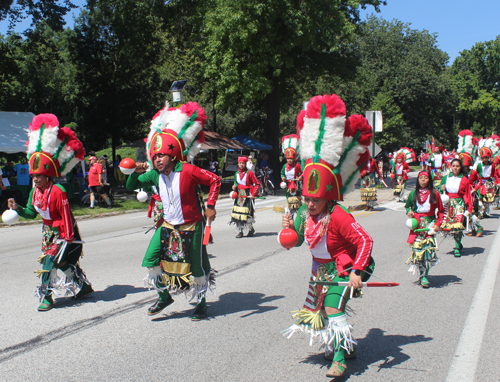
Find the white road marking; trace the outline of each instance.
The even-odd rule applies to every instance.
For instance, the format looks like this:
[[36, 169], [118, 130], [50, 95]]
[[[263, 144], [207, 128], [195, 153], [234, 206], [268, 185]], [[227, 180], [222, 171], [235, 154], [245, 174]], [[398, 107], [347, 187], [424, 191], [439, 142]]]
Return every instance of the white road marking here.
[[474, 381], [474, 377], [477, 366], [491, 302], [500, 261], [500, 233], [497, 231], [482, 273], [476, 292], [469, 310], [465, 325], [456, 350], [446, 381], [449, 382]]

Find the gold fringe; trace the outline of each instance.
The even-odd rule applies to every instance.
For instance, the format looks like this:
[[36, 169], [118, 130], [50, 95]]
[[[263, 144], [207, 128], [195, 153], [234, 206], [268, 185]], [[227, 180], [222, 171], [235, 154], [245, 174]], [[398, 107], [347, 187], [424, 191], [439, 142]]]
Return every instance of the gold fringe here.
[[40, 278], [41, 277], [43, 273], [48, 273], [51, 271], [47, 270], [43, 270], [39, 269], [41, 270], [37, 270], [33, 272], [37, 275], [36, 276]]
[[495, 196], [495, 194], [490, 193], [486, 193], [484, 199], [486, 200], [484, 201], [490, 203], [494, 202]]
[[[182, 225], [176, 230], [181, 231], [195, 231], [196, 229], [196, 223], [191, 223], [193, 224], [184, 225]], [[175, 229], [175, 227], [169, 223], [165, 221], [164, 221], [162, 225], [162, 227], [164, 227], [173, 230]]]
[[44, 258], [48, 255], [44, 254], [42, 255], [38, 258], [38, 262], [42, 264], [44, 262]]
[[192, 264], [186, 263], [176, 262], [172, 262], [164, 260], [161, 260], [161, 265], [163, 270], [167, 273], [172, 274], [183, 275], [190, 274], [190, 265]]
[[244, 221], [246, 222], [248, 219], [248, 215], [241, 214], [237, 214], [233, 213], [231, 214], [231, 218], [233, 218], [237, 220]]
[[292, 196], [288, 198], [287, 197], [287, 201], [289, 205], [296, 204], [298, 204], [300, 206], [302, 202], [301, 198], [296, 196]]
[[454, 229], [461, 230], [465, 229], [464, 225], [460, 222], [458, 222], [456, 223], [451, 224], [447, 223], [443, 224], [442, 227], [448, 229]]
[[233, 206], [232, 212], [239, 213], [248, 214], [250, 211], [251, 210], [247, 207]]
[[324, 320], [320, 311], [313, 312], [309, 310], [303, 308], [297, 311], [292, 311], [292, 317], [295, 318], [298, 325], [305, 325], [309, 326], [314, 330], [321, 330], [327, 328], [324, 324]]

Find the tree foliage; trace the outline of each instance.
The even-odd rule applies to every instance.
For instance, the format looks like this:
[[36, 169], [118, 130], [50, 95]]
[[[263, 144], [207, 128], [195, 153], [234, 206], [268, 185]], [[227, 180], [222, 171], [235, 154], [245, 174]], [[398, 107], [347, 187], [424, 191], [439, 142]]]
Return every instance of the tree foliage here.
[[31, 26], [24, 33], [29, 35], [39, 24], [43, 22], [48, 26], [55, 31], [62, 31], [65, 24], [64, 17], [70, 10], [77, 7], [69, 0], [64, 0], [60, 1], [54, 0], [43, 0], [39, 1], [27, 0], [5, 0], [0, 3], [0, 21], [9, 18], [9, 29], [13, 29], [21, 21], [31, 17]]
[[457, 109], [459, 121], [459, 127], [463, 129], [468, 128], [478, 135], [485, 136], [500, 132], [500, 37], [499, 35], [495, 40], [477, 43], [469, 50], [463, 50], [455, 60], [451, 69], [460, 99]]
[[116, 146], [123, 141], [130, 141], [146, 134], [146, 124], [165, 101], [168, 88], [159, 73], [162, 64], [160, 39], [158, 34], [161, 19], [157, 17], [156, 2], [152, 0], [141, 1], [127, 0], [90, 1], [75, 24], [75, 34], [72, 44], [72, 54], [74, 62], [78, 63], [76, 76], [77, 88], [76, 118], [78, 125], [83, 127], [85, 141], [96, 150], [111, 145]]

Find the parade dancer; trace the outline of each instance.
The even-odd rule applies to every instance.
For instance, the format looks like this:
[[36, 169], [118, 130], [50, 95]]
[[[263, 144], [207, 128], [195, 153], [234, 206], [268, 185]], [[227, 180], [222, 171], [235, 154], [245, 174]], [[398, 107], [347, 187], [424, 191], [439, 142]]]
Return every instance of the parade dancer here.
[[238, 157], [238, 170], [234, 176], [234, 183], [232, 187], [233, 191], [238, 193], [234, 203], [231, 215], [230, 225], [235, 224], [237, 232], [236, 238], [242, 238], [245, 231], [248, 231], [247, 237], [252, 237], [255, 232], [253, 225], [255, 221], [255, 211], [254, 200], [258, 195], [260, 183], [252, 171], [248, 170], [246, 166], [247, 161], [247, 157], [243, 156]]
[[375, 203], [377, 199], [376, 178], [375, 174], [377, 174], [381, 182], [387, 187], [389, 187], [385, 183], [376, 160], [372, 157], [368, 162], [366, 166], [366, 170], [361, 173], [361, 185], [360, 192], [361, 200], [365, 202], [366, 210], [373, 210]]
[[373, 242], [371, 237], [354, 219], [347, 209], [336, 202], [343, 200], [343, 194], [351, 190], [356, 182], [360, 169], [364, 167], [369, 159], [368, 147], [372, 137], [372, 130], [364, 116], [354, 115], [345, 120], [345, 103], [336, 94], [312, 97], [307, 107], [303, 128], [300, 132], [299, 151], [300, 157], [304, 160], [303, 187], [304, 203], [299, 210], [294, 221], [289, 214], [282, 215], [282, 228], [293, 228], [298, 234], [298, 247], [305, 239], [312, 254], [312, 272], [311, 281], [348, 281], [348, 287], [336, 286], [310, 285], [308, 294], [304, 307], [295, 313], [296, 323], [283, 333], [289, 338], [298, 331], [310, 334], [311, 344], [315, 341], [326, 347], [325, 357], [334, 360], [326, 376], [330, 378], [342, 376], [347, 368], [345, 359], [354, 357], [354, 341], [345, 312], [346, 304], [353, 294], [358, 295], [363, 282], [369, 278], [374, 268], [374, 263], [371, 257]]
[[494, 174], [495, 180], [495, 184], [497, 188], [497, 191], [495, 199], [495, 205], [494, 209], [496, 210], [500, 210], [500, 198], [499, 194], [500, 180], [500, 156], [496, 156], [494, 160], [493, 165], [495, 169], [495, 176]]
[[287, 162], [282, 168], [281, 173], [282, 185], [285, 189], [287, 201], [287, 206], [291, 215], [294, 216], [295, 214], [302, 204], [301, 194], [298, 185], [302, 178], [302, 170], [300, 164], [296, 162], [296, 152], [298, 140], [298, 136], [296, 134], [293, 134], [282, 137], [282, 150]]
[[459, 159], [454, 159], [451, 163], [451, 174], [445, 175], [442, 179], [440, 184], [441, 190], [447, 194], [450, 200], [447, 206], [447, 213], [441, 228], [448, 231], [454, 237], [455, 243], [454, 253], [455, 257], [461, 257], [461, 251], [463, 248], [461, 241], [465, 227], [463, 223], [473, 211], [473, 206], [471, 192], [471, 187], [466, 170]]
[[396, 153], [395, 157], [395, 161], [392, 168], [391, 174], [391, 178], [395, 179], [396, 183], [395, 188], [393, 192], [395, 197], [397, 201], [405, 201], [405, 193], [406, 181], [409, 179], [407, 175], [411, 170], [407, 162], [409, 160], [411, 163], [411, 153], [406, 153], [403, 147]]
[[[35, 116], [29, 127], [28, 155], [29, 161], [29, 171], [36, 186], [30, 192], [27, 208], [18, 205], [13, 199], [9, 199], [8, 205], [26, 219], [35, 219], [39, 213], [43, 219], [42, 238], [42, 254], [39, 259], [42, 269], [35, 272], [41, 279], [41, 285], [36, 292], [41, 303], [38, 308], [39, 312], [52, 309], [54, 305], [54, 297], [71, 294], [77, 299], [88, 297], [94, 292], [79, 264], [80, 257], [83, 256], [83, 248], [77, 224], [72, 214], [68, 198], [65, 190], [60, 184], [55, 184], [54, 179], [66, 175], [79, 161], [84, 160], [85, 151], [82, 144], [71, 129], [65, 127], [59, 128], [59, 123], [56, 116], [52, 114], [40, 114]], [[64, 273], [64, 277], [60, 278], [57, 272], [58, 268]]]
[[480, 225], [480, 217], [485, 208], [479, 199], [478, 194], [475, 189], [476, 184], [480, 185], [478, 173], [473, 168], [475, 152], [477, 152], [477, 148], [479, 141], [473, 137], [473, 133], [469, 130], [462, 130], [458, 135], [458, 158], [462, 163], [464, 169], [464, 173], [468, 176], [471, 196], [472, 210], [473, 213], [466, 217], [466, 228], [463, 233], [467, 236], [474, 236], [481, 237], [484, 228]]
[[127, 181], [127, 188], [131, 190], [156, 186], [162, 201], [163, 212], [161, 228], [156, 230], [143, 259], [142, 266], [148, 268], [148, 274], [145, 280], [147, 286], [156, 290], [159, 298], [148, 310], [148, 315], [155, 315], [174, 302], [169, 292], [175, 293], [179, 291], [189, 292], [198, 302], [192, 317], [193, 322], [206, 318], [206, 290], [214, 288], [214, 274], [211, 269], [206, 248], [202, 243], [203, 237], [203, 224], [202, 209], [197, 195], [196, 186], [202, 184], [210, 187], [206, 212], [206, 218], [210, 221], [215, 220], [215, 205], [221, 186], [220, 178], [211, 172], [185, 162], [193, 158], [199, 151], [203, 142], [203, 128], [206, 118], [204, 110], [196, 103], [189, 102], [177, 108], [169, 108], [168, 104], [155, 115], [151, 123], [151, 131], [147, 139], [147, 152], [149, 161], [153, 164], [154, 169], [146, 173], [147, 163], [137, 163], [136, 171], [130, 175]]
[[479, 177], [478, 185], [476, 187], [479, 193], [479, 198], [484, 206], [484, 210], [483, 217], [485, 218], [489, 217], [489, 210], [490, 204], [494, 202], [496, 191], [496, 183], [494, 167], [491, 162], [492, 156], [492, 151], [490, 148], [482, 146], [479, 150], [479, 155], [481, 159], [481, 162], [477, 164], [476, 171], [478, 173]]
[[424, 288], [429, 288], [429, 282], [427, 278], [430, 268], [436, 265], [439, 261], [436, 254], [437, 245], [435, 235], [442, 223], [444, 214], [444, 210], [439, 193], [434, 189], [434, 185], [431, 179], [431, 175], [426, 171], [419, 172], [415, 190], [411, 191], [406, 202], [406, 212], [409, 219], [416, 219], [415, 224], [411, 224], [411, 230], [407, 241], [410, 245], [412, 251], [411, 255], [406, 264], [411, 264], [408, 271], [414, 274], [418, 270], [420, 274], [418, 283]]

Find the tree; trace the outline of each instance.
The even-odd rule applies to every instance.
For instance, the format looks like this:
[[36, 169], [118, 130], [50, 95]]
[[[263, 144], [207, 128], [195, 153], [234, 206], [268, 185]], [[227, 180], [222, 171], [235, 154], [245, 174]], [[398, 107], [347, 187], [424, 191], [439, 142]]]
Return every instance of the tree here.
[[478, 43], [469, 50], [463, 50], [453, 63], [451, 70], [460, 99], [458, 107], [459, 117], [459, 129], [471, 128], [476, 135], [485, 136], [500, 132], [500, 36], [494, 40]]
[[77, 65], [78, 101], [77, 123], [84, 129], [84, 139], [89, 149], [98, 150], [111, 145], [114, 149], [118, 144], [136, 139], [147, 134], [147, 127], [152, 117], [164, 102], [169, 87], [162, 78], [159, 72], [162, 63], [160, 55], [162, 48], [158, 31], [161, 25], [161, 19], [157, 15], [162, 12], [163, 6], [154, 0], [137, 1], [133, 0], [101, 0], [89, 2], [86, 10], [82, 12], [75, 25], [73, 60]]
[[60, 1], [52, 0], [35, 1], [31, 0], [17, 0], [15, 4], [13, 0], [5, 0], [0, 3], [0, 21], [9, 18], [9, 29], [13, 30], [16, 24], [22, 20], [31, 17], [31, 26], [23, 33], [27, 34], [31, 33], [39, 23], [43, 22], [54, 31], [62, 31], [65, 24], [63, 17], [72, 9], [77, 7], [69, 0], [64, 0]]
[[3, 110], [28, 111], [35, 113], [53, 113], [57, 115], [61, 123], [71, 122], [73, 118], [73, 109], [71, 103], [74, 92], [74, 66], [68, 56], [68, 40], [73, 32], [68, 29], [61, 32], [54, 32], [46, 23], [41, 22], [31, 34], [29, 38], [23, 39], [18, 35], [11, 35], [1, 41], [0, 45], [3, 52], [0, 59], [0, 88], [2, 89], [0, 99], [0, 106]]
[[342, 78], [334, 79], [331, 83], [346, 103], [349, 112], [353, 113], [364, 114], [366, 110], [382, 110], [384, 118], [384, 132], [376, 134], [376, 139], [388, 150], [398, 149], [402, 146], [420, 147], [427, 137], [433, 134], [444, 145], [454, 144], [455, 136], [453, 130], [453, 112], [456, 101], [452, 89], [451, 82], [446, 70], [447, 55], [437, 48], [436, 36], [426, 31], [412, 30], [409, 24], [394, 20], [390, 22], [370, 15], [360, 29], [349, 49], [357, 58], [360, 64], [352, 81], [346, 81]]
[[299, 83], [308, 76], [315, 76], [325, 73], [339, 73], [348, 70], [343, 54], [343, 47], [352, 37], [359, 23], [359, 7], [374, 6], [376, 10], [386, 1], [372, 0], [338, 0], [326, 2], [318, 0], [303, 1], [287, 0], [249, 2], [244, 0], [212, 0], [204, 16], [202, 33], [205, 61], [202, 67], [205, 77], [210, 79], [217, 90], [216, 107], [227, 107], [235, 104], [241, 100], [260, 102], [266, 115], [265, 138], [266, 142], [273, 145], [275, 153], [279, 153], [280, 131], [280, 115], [287, 80], [292, 78]]

